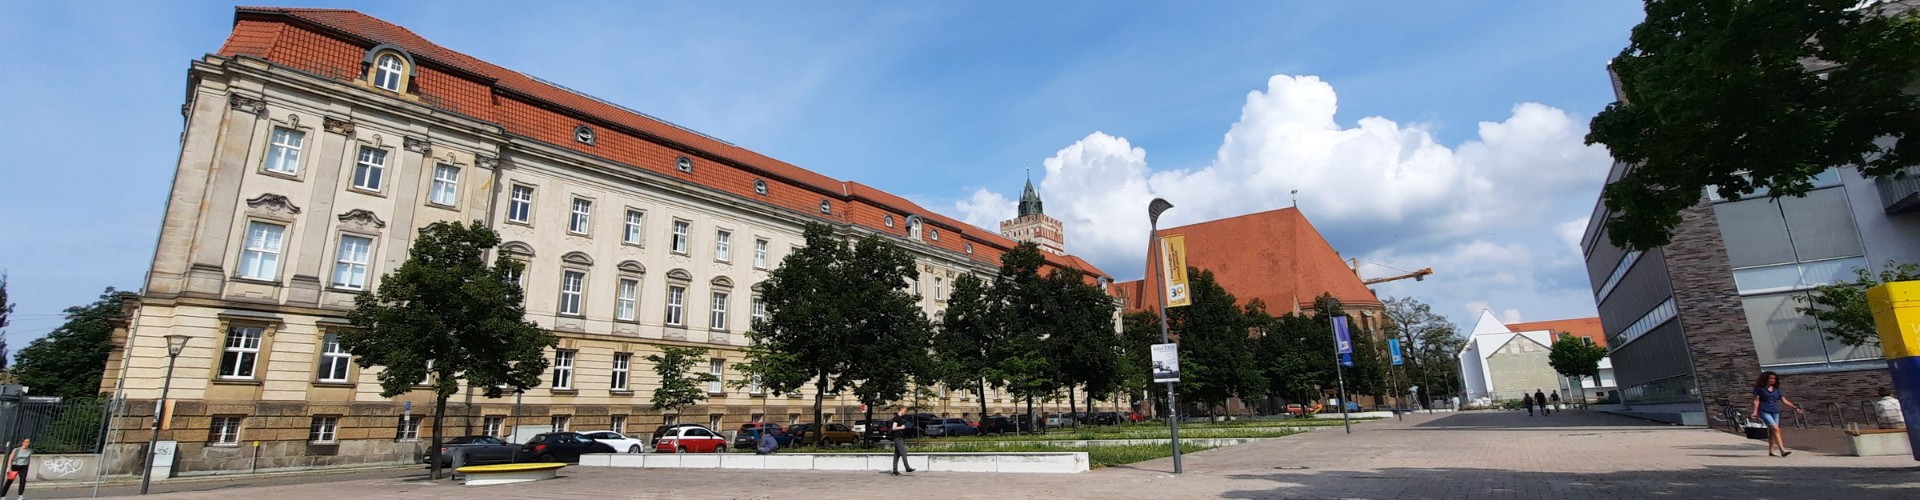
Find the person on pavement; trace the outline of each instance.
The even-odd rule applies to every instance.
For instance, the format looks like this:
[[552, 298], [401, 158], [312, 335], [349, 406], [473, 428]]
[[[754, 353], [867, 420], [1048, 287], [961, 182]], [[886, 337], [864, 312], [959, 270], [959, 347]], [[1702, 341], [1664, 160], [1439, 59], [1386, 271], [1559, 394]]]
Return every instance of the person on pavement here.
[[900, 476], [900, 467], [905, 466], [906, 472], [910, 473], [915, 471], [908, 462], [905, 440], [913, 423], [912, 419], [907, 416], [907, 408], [903, 406], [897, 410], [896, 417], [890, 420], [888, 426], [888, 437], [893, 442], [894, 450], [894, 455], [892, 463], [892, 475]]
[[1535, 403], [1541, 407], [1542, 413], [1544, 415], [1549, 415], [1552, 413], [1551, 409], [1547, 407], [1547, 399], [1544, 393], [1537, 389], [1533, 395]]
[[768, 427], [763, 426], [757, 430], [759, 437], [757, 442], [756, 453], [764, 455], [775, 453], [779, 447], [778, 442], [772, 430]]
[[1549, 396], [1555, 411], [1561, 410], [1561, 398], [1557, 391], [1552, 392]]
[[[1758, 378], [1753, 389], [1754, 398], [1751, 418], [1760, 420], [1768, 427], [1770, 435], [1768, 452], [1770, 456], [1786, 457], [1792, 452], [1785, 447], [1779, 421], [1779, 415], [1782, 403], [1791, 407], [1797, 412], [1804, 414], [1804, 410], [1785, 396], [1781, 386], [1780, 378], [1775, 372], [1765, 371]], [[1779, 453], [1775, 454], [1777, 448]]]
[[26, 481], [29, 471], [30, 458], [33, 453], [31, 446], [31, 439], [22, 439], [18, 447], [11, 450], [6, 457], [9, 465], [4, 482], [0, 482], [0, 498], [3, 498], [6, 491], [17, 480], [19, 485], [15, 500], [23, 499]]
[[1901, 404], [1888, 388], [1883, 387], [1878, 390], [1879, 398], [1873, 404], [1879, 427], [1883, 429], [1891, 429], [1904, 428], [1905, 426]]
[[1531, 395], [1523, 393], [1523, 405], [1525, 406], [1530, 417], [1534, 415], [1534, 401]]

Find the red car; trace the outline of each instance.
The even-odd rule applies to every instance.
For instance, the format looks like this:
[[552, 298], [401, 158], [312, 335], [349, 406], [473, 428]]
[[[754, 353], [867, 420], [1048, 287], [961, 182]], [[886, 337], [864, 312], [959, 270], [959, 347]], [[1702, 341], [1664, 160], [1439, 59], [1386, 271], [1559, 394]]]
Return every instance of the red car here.
[[665, 453], [719, 453], [727, 451], [727, 443], [724, 437], [706, 428], [697, 426], [683, 426], [669, 429], [666, 435], [658, 438], [655, 451]]

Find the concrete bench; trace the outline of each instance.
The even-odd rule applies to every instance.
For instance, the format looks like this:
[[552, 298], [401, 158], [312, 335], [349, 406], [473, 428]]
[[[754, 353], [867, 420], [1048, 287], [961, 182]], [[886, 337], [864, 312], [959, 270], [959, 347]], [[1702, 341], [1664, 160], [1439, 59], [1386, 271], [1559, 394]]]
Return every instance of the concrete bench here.
[[535, 481], [555, 478], [558, 470], [567, 465], [560, 463], [513, 463], [503, 464], [459, 467], [455, 471], [466, 476], [466, 485], [473, 486], [517, 483]]
[[1859, 429], [1845, 431], [1849, 439], [1853, 456], [1889, 456], [1912, 455], [1912, 449], [1907, 437], [1907, 429]]
[[[820, 454], [782, 453], [771, 455], [732, 454], [592, 454], [582, 455], [580, 466], [650, 468], [759, 469], [865, 471], [889, 471], [892, 465], [892, 455], [888, 453], [826, 453]], [[916, 470], [946, 472], [1057, 473], [1077, 473], [1090, 471], [1090, 461], [1085, 452], [1024, 452], [990, 453], [935, 452], [909, 454], [908, 464]]]

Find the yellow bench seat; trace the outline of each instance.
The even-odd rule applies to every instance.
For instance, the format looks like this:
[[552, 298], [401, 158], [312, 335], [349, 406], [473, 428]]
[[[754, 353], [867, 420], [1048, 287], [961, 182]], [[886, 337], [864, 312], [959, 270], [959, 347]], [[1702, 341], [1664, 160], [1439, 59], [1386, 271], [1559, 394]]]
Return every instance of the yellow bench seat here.
[[562, 463], [512, 463], [459, 467], [456, 471], [467, 476], [465, 484], [472, 486], [519, 483], [555, 478], [558, 470], [567, 465]]

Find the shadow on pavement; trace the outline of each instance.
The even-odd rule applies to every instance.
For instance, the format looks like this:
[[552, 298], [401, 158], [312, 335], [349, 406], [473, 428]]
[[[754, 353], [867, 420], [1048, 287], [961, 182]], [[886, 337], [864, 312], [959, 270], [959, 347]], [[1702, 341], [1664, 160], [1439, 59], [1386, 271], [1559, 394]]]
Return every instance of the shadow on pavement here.
[[1245, 499], [1321, 497], [1364, 498], [1649, 498], [1655, 496], [1674, 498], [1843, 498], [1862, 495], [1872, 498], [1913, 498], [1912, 486], [1920, 479], [1920, 468], [1890, 468], [1804, 469], [1787, 464], [1757, 467], [1714, 466], [1701, 469], [1601, 473], [1537, 472], [1464, 468], [1438, 468], [1434, 469], [1388, 468], [1376, 472], [1316, 471], [1278, 472], [1272, 474], [1228, 476], [1235, 479], [1271, 481], [1272, 489], [1222, 492], [1220, 498]]
[[1414, 429], [1426, 430], [1439, 429], [1512, 431], [1517, 430], [1540, 429], [1562, 430], [1581, 427], [1608, 427], [1685, 428], [1636, 418], [1578, 410], [1560, 412], [1550, 415], [1529, 416], [1523, 411], [1483, 411], [1459, 413], [1408, 426]]

